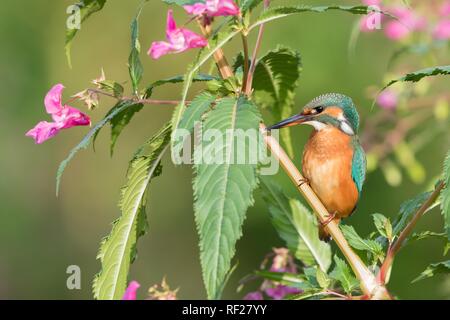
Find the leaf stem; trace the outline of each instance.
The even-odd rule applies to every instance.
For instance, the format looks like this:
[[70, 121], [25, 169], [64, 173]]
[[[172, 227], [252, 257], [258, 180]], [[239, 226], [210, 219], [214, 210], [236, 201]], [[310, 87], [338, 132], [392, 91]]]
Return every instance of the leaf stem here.
[[244, 58], [244, 65], [242, 85], [242, 92], [247, 92], [247, 81], [249, 73], [249, 62], [248, 64], [249, 56], [248, 43], [247, 34], [246, 36], [243, 32], [241, 35], [241, 36], [243, 44]]
[[[245, 92], [248, 95], [250, 95], [252, 90], [252, 86], [254, 73], [256, 69], [257, 59], [258, 54], [261, 44], [264, 31], [264, 24], [261, 24], [259, 29], [257, 38], [251, 61], [250, 68], [245, 86], [246, 89]], [[264, 0], [264, 11], [268, 8], [270, 4], [270, 0]]]
[[[146, 99], [142, 99], [131, 97], [117, 97], [114, 95], [104, 91], [96, 89], [88, 89], [88, 91], [92, 92], [120, 100], [121, 101], [132, 101], [138, 104], [157, 105], [177, 105], [181, 102], [178, 100], [168, 100]], [[190, 103], [190, 101], [186, 101], [186, 105]]]
[[[233, 76], [233, 72], [224, 54], [222, 49], [219, 49], [215, 51], [213, 55], [220, 72], [221, 76], [225, 79], [226, 79]], [[202, 20], [201, 19], [197, 19], [198, 24], [202, 32], [205, 36], [209, 38], [211, 34], [211, 25], [209, 24], [203, 24]]]
[[[331, 235], [333, 239], [347, 260], [360, 282], [361, 289], [364, 294], [372, 299], [389, 299], [391, 298], [386, 288], [382, 285], [377, 283], [375, 275], [371, 272], [356, 253], [352, 250], [340, 229], [335, 221], [331, 221], [325, 228]], [[260, 130], [264, 138], [266, 144], [271, 151], [273, 156], [279, 161], [284, 170], [292, 181], [297, 187], [298, 190], [304, 197], [313, 209], [320, 222], [325, 222], [329, 216], [328, 212], [317, 196], [308, 184], [300, 183], [304, 178], [275, 138], [269, 135], [264, 124], [260, 124]]]
[[426, 202], [417, 210], [413, 217], [408, 224], [402, 231], [397, 239], [388, 250], [388, 252], [384, 261], [377, 276], [378, 283], [383, 284], [385, 283], [387, 274], [388, 274], [394, 260], [396, 254], [399, 252], [408, 236], [411, 234], [418, 221], [424, 214], [433, 204], [436, 200], [444, 186], [444, 181], [441, 181], [437, 186]]

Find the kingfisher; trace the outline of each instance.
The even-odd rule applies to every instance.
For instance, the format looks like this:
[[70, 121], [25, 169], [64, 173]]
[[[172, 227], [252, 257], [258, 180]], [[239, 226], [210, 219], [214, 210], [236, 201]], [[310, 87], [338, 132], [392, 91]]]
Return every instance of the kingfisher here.
[[359, 115], [351, 98], [342, 94], [334, 93], [328, 93], [316, 97], [303, 108], [300, 113], [279, 122], [267, 128], [270, 130], [302, 124], [310, 125], [314, 128], [304, 148], [302, 163], [302, 169], [305, 179], [299, 182], [299, 186], [305, 183], [309, 184], [330, 214], [326, 221], [319, 223], [319, 238], [324, 241], [329, 241], [331, 237], [325, 230], [325, 226], [334, 219], [338, 224], [341, 219], [348, 217], [354, 212], [361, 195], [366, 173], [366, 157], [358, 137]]

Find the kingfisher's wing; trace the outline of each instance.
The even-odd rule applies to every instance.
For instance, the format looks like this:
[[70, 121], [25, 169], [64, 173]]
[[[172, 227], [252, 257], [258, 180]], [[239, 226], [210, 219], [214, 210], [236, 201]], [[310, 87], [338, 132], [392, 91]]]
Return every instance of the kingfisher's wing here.
[[354, 151], [352, 161], [352, 178], [356, 185], [359, 193], [361, 193], [362, 187], [364, 183], [366, 172], [366, 157], [364, 151], [359, 142], [359, 141], [355, 136], [353, 143]]

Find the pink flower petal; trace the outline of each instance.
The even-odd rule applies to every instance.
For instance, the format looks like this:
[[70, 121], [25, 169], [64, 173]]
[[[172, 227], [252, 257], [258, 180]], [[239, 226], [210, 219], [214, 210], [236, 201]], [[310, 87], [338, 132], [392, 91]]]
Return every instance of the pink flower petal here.
[[196, 15], [200, 15], [205, 14], [211, 17], [220, 16], [236, 16], [240, 14], [240, 10], [236, 3], [232, 0], [206, 0], [205, 3], [196, 3], [192, 5], [188, 5], [184, 6], [184, 8], [188, 14]]
[[389, 21], [385, 27], [384, 32], [387, 37], [392, 40], [400, 40], [405, 38], [411, 33], [411, 29], [410, 29], [399, 21]]
[[201, 36], [187, 29], [180, 29], [186, 42], [187, 48], [198, 48], [205, 47], [207, 44], [207, 40]]
[[63, 107], [61, 102], [62, 96], [62, 92], [64, 88], [65, 87], [61, 84], [56, 84], [58, 85], [53, 86], [47, 94], [44, 100], [44, 104], [46, 108], [47, 113], [51, 114], [59, 112]]
[[170, 33], [176, 30], [177, 28], [176, 23], [173, 17], [173, 10], [168, 10], [166, 26], [166, 33], [168, 38]]
[[381, 0], [362, 0], [362, 3], [365, 5], [369, 6], [373, 5], [380, 6], [381, 4]]
[[244, 296], [243, 300], [264, 300], [262, 293], [258, 291], [254, 291], [256, 292], [251, 292]]
[[433, 38], [440, 40], [446, 40], [450, 39], [450, 20], [443, 20], [439, 22], [438, 22], [433, 31]]
[[450, 14], [450, 1], [447, 1], [443, 3], [439, 11], [439, 14], [443, 17], [449, 16]]
[[192, 5], [187, 5], [183, 6], [187, 13], [191, 15], [201, 15], [205, 13], [206, 11], [206, 5], [203, 3], [196, 3]]
[[398, 6], [391, 8], [390, 10], [391, 13], [399, 19], [390, 22], [390, 30], [385, 32], [388, 37], [394, 40], [402, 39], [411, 33], [412, 31], [423, 30], [427, 27], [427, 22], [425, 18], [419, 16], [413, 11], [406, 7]]
[[36, 144], [40, 144], [51, 138], [57, 134], [60, 130], [59, 125], [56, 123], [51, 123], [44, 121], [42, 121], [37, 124], [33, 129], [29, 130], [26, 134], [26, 136], [31, 137], [34, 139]]
[[384, 109], [388, 109], [389, 110], [393, 109], [397, 106], [398, 102], [398, 98], [397, 94], [393, 91], [388, 89], [386, 89], [378, 95], [377, 100], [378, 105]]
[[279, 300], [283, 299], [286, 295], [294, 294], [298, 294], [302, 292], [302, 290], [296, 288], [290, 287], [283, 285], [277, 285], [274, 287], [268, 288], [264, 291], [267, 295], [275, 300]]
[[91, 124], [89, 116], [83, 113], [77, 109], [69, 106], [65, 106], [62, 111], [57, 114], [52, 115], [55, 122], [59, 124], [62, 129], [67, 129], [76, 126], [87, 126]]
[[57, 84], [46, 95], [44, 102], [47, 113], [51, 114], [54, 122], [41, 121], [35, 127], [26, 133], [26, 136], [32, 137], [36, 143], [40, 144], [56, 135], [61, 130], [70, 128], [76, 126], [83, 126], [90, 125], [91, 122], [89, 116], [83, 113], [77, 109], [69, 106], [62, 106], [61, 100], [62, 92], [65, 87], [61, 84]]
[[190, 30], [183, 28], [177, 28], [175, 22], [173, 18], [173, 14], [172, 10], [168, 10], [167, 23], [166, 37], [168, 42], [159, 41], [157, 42], [153, 42], [148, 52], [149, 55], [154, 59], [158, 59], [162, 56], [171, 53], [178, 53], [194, 48], [198, 48], [203, 47], [207, 45], [207, 40], [203, 37], [197, 34]]
[[206, 0], [206, 2], [207, 14], [211, 16], [234, 16], [239, 15], [240, 11], [239, 8], [233, 0]]
[[137, 291], [140, 286], [140, 285], [138, 282], [134, 281], [132, 281], [127, 288], [122, 299], [123, 300], [136, 300], [136, 295]]
[[170, 53], [171, 49], [171, 45], [170, 44], [166, 42], [159, 41], [157, 42], [153, 42], [148, 52], [148, 56], [149, 55], [154, 59], [158, 59], [162, 56], [167, 54]]

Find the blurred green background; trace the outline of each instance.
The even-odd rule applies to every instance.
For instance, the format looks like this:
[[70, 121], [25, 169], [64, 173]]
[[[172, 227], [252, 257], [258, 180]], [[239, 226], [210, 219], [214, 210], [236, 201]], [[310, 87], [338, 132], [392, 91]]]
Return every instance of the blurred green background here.
[[[114, 158], [109, 157], [109, 129], [103, 130], [97, 142], [95, 154], [91, 148], [78, 154], [64, 174], [60, 198], [55, 198], [55, 175], [58, 164], [86, 132], [88, 128], [77, 128], [63, 132], [53, 139], [39, 146], [23, 135], [38, 122], [47, 118], [43, 104], [44, 95], [53, 84], [61, 82], [66, 86], [65, 98], [89, 86], [90, 80], [98, 77], [103, 66], [108, 78], [122, 82], [128, 79], [127, 62], [129, 51], [129, 25], [140, 1], [109, 0], [101, 13], [94, 16], [84, 24], [73, 44], [73, 69], [68, 68], [64, 52], [66, 9], [74, 1], [34, 0], [2, 1], [0, 12], [0, 94], [2, 101], [0, 111], [0, 213], [0, 299], [92, 299], [91, 280], [100, 267], [96, 254], [101, 238], [110, 232], [111, 222], [120, 215], [116, 204], [120, 188], [124, 182], [127, 163], [135, 149], [169, 119], [173, 106], [146, 106], [132, 122], [119, 139]], [[341, 92], [352, 97], [359, 107], [363, 122], [375, 112], [370, 110], [371, 101], [364, 94], [367, 85], [380, 83], [388, 58], [394, 49], [392, 43], [378, 35], [363, 36], [358, 43], [355, 58], [349, 61], [347, 48], [352, 26], [358, 17], [343, 13], [332, 12], [320, 15], [304, 14], [273, 23], [267, 27], [262, 52], [282, 43], [302, 52], [304, 68], [296, 101], [299, 107], [320, 93]], [[151, 185], [148, 212], [150, 228], [148, 234], [139, 241], [139, 256], [131, 269], [131, 278], [142, 283], [141, 298], [145, 290], [166, 276], [171, 287], [180, 287], [179, 298], [205, 299], [198, 256], [197, 237], [193, 219], [191, 182], [192, 172], [189, 167], [174, 167], [166, 157], [164, 174]], [[414, 284], [409, 284], [429, 263], [443, 260], [441, 241], [427, 240], [407, 247], [400, 254], [395, 264], [389, 289], [401, 298], [450, 298], [450, 278], [439, 277]], [[257, 194], [257, 204], [248, 211], [243, 238], [238, 242], [236, 259], [240, 263], [225, 292], [225, 298], [240, 298], [247, 292], [236, 293], [237, 281], [256, 268], [272, 247], [283, 245], [271, 226], [266, 208]], [[413, 185], [406, 177], [401, 187], [393, 188], [387, 185], [380, 171], [376, 171], [368, 177], [358, 211], [349, 221], [364, 236], [374, 229], [370, 213], [379, 212], [394, 218], [401, 202], [423, 190], [424, 186]], [[145, 71], [143, 85], [158, 79], [182, 73], [195, 52], [167, 56], [155, 62], [144, 54], [152, 41], [163, 39], [167, 6], [158, 0], [151, 0], [141, 17], [141, 39]], [[429, 179], [438, 175], [449, 139], [443, 138], [435, 141], [417, 156], [427, 166]], [[66, 267], [77, 264], [82, 270], [82, 289], [69, 291], [66, 287]], [[419, 229], [441, 230], [441, 215], [435, 210], [420, 221]], [[302, 147], [310, 128], [296, 128], [292, 130], [298, 150], [295, 161], [299, 164]], [[157, 90], [155, 98], [178, 99], [180, 87], [173, 84]], [[100, 108], [90, 114], [95, 122], [101, 118], [114, 101], [103, 99]], [[296, 194], [284, 175], [280, 173], [280, 181], [292, 195]], [[239, 49], [240, 41], [236, 38], [225, 50], [230, 53]], [[175, 17], [181, 23], [187, 17], [177, 8]], [[312, 3], [318, 1], [289, 1], [297, 3]], [[349, 4], [357, 1], [341, 1]]]

